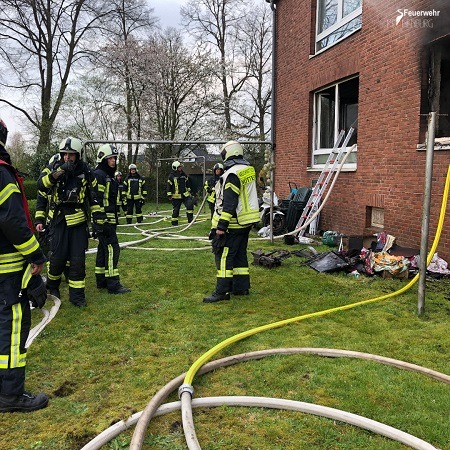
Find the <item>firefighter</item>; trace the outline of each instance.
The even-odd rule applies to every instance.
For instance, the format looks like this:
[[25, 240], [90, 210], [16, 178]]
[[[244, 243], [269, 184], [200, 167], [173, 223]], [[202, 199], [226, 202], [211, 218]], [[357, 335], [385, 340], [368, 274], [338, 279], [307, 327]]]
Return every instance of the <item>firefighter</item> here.
[[[88, 217], [92, 214], [92, 225], [96, 232], [101, 232], [106, 216], [95, 197], [94, 186], [96, 182], [87, 164], [81, 159], [82, 149], [82, 142], [73, 136], [62, 140], [59, 147], [60, 159], [53, 167], [48, 167], [48, 172], [38, 179], [38, 189], [50, 194], [49, 213], [51, 219], [48, 224], [50, 240], [50, 260], [47, 283], [47, 288], [51, 294], [60, 298], [59, 288], [66, 261], [70, 263], [68, 280], [69, 288], [69, 299], [72, 304], [79, 307], [86, 306], [85, 289], [85, 279], [86, 273], [85, 252], [88, 247], [89, 232], [88, 227]], [[44, 226], [45, 220], [40, 213], [36, 221]]]
[[[52, 212], [49, 208], [50, 191], [37, 190], [37, 195], [35, 217], [35, 227], [39, 234], [38, 239], [43, 250], [46, 255], [49, 256], [49, 228], [41, 223], [46, 221], [46, 225], [52, 220]], [[43, 170], [40, 175], [40, 177], [51, 172], [55, 167], [60, 158], [60, 154], [56, 153], [50, 158], [47, 166]], [[64, 272], [64, 276], [66, 283], [68, 281], [69, 268], [70, 264], [67, 260]]]
[[119, 209], [117, 202], [119, 191], [118, 183], [114, 176], [116, 168], [118, 153], [117, 148], [110, 144], [104, 144], [98, 149], [97, 156], [97, 165], [93, 172], [96, 180], [95, 188], [96, 192], [96, 197], [106, 214], [106, 222], [104, 223], [102, 232], [98, 234], [98, 246], [96, 258], [95, 274], [96, 278], [97, 288], [106, 288], [110, 294], [123, 294], [131, 291], [120, 283], [119, 272], [117, 267], [119, 258], [120, 250], [117, 234], [118, 214]]
[[207, 201], [210, 209], [211, 215], [211, 220], [214, 212], [215, 204], [215, 186], [218, 181], [223, 173], [223, 164], [219, 163], [216, 163], [213, 168], [213, 175], [206, 180], [204, 187], [207, 193]]
[[172, 170], [168, 178], [166, 191], [169, 201], [171, 201], [173, 210], [172, 213], [172, 219], [171, 223], [174, 227], [178, 225], [178, 220], [181, 204], [185, 204], [187, 219], [189, 223], [193, 221], [193, 214], [194, 202], [191, 193], [190, 182], [189, 178], [183, 170], [182, 164], [178, 161], [174, 161], [172, 164]]
[[255, 169], [248, 161], [243, 158], [243, 149], [240, 143], [236, 141], [229, 141], [222, 148], [221, 155], [224, 162], [224, 172], [216, 186], [216, 206], [212, 221], [212, 228], [210, 236], [212, 240], [212, 250], [215, 255], [215, 261], [217, 272], [216, 287], [210, 296], [203, 298], [204, 303], [210, 303], [230, 299], [230, 293], [234, 295], [249, 295], [250, 280], [247, 253], [247, 249], [250, 230], [259, 220], [259, 208], [257, 194]]
[[142, 206], [144, 205], [147, 194], [145, 180], [138, 172], [136, 164], [129, 164], [129, 173], [124, 182], [126, 194], [127, 209], [126, 220], [128, 224], [132, 224], [133, 214], [133, 209], [135, 209], [137, 223], [141, 223], [143, 221]]
[[126, 213], [127, 209], [127, 204], [126, 197], [125, 186], [122, 174], [120, 171], [116, 171], [114, 175], [115, 180], [118, 184], [118, 194], [116, 202], [117, 202], [118, 208], [118, 214], [120, 214], [121, 210]]
[[[24, 390], [27, 352], [25, 347], [31, 325], [30, 301], [34, 304], [34, 289], [40, 290], [38, 307], [42, 307], [46, 298], [45, 286], [40, 275], [46, 259], [33, 232], [31, 219], [21, 180], [15, 168], [12, 167], [10, 157], [5, 147], [8, 131], [4, 122], [0, 119], [0, 282], [0, 413], [9, 412], [28, 412], [47, 407], [48, 397], [44, 394], [34, 395]], [[30, 291], [32, 283], [38, 285]]]

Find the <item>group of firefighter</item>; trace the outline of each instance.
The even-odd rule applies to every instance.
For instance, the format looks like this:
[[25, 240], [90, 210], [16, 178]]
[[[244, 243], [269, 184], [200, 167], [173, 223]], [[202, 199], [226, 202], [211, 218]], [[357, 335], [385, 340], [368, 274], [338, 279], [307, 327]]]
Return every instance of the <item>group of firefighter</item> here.
[[[69, 302], [78, 307], [85, 306], [86, 251], [90, 234], [89, 223], [98, 241], [95, 269], [96, 286], [112, 294], [124, 294], [131, 291], [120, 283], [118, 267], [120, 249], [117, 234], [117, 228], [120, 209], [126, 212], [126, 222], [131, 224], [134, 208], [138, 224], [143, 221], [142, 208], [147, 194], [144, 178], [139, 174], [135, 164], [130, 164], [128, 176], [122, 181], [121, 173], [117, 171], [118, 150], [113, 144], [104, 144], [98, 149], [95, 169], [91, 169], [82, 157], [82, 142], [74, 137], [68, 137], [60, 143], [59, 151], [42, 171], [37, 182], [38, 193], [34, 226], [49, 247], [46, 256], [35, 235], [21, 178], [12, 164], [5, 148], [7, 132], [6, 126], [0, 122], [0, 412], [31, 411], [47, 406], [48, 398], [45, 394], [33, 395], [24, 390], [26, 355], [25, 345], [31, 326], [30, 306], [43, 307], [48, 293], [60, 299], [60, 286], [62, 277], [65, 273], [69, 290]], [[216, 286], [212, 294], [202, 299], [206, 304], [230, 299], [230, 295], [241, 296], [250, 294], [250, 281], [247, 254], [247, 247], [250, 230], [259, 219], [255, 170], [243, 156], [243, 147], [238, 141], [229, 141], [222, 148], [221, 155], [224, 162], [214, 165], [214, 173], [205, 185], [211, 210], [211, 230], [210, 235], [217, 271]], [[194, 204], [188, 177], [179, 161], [174, 161], [167, 183], [167, 195], [172, 204], [172, 225], [177, 225], [181, 204], [185, 205], [188, 222], [192, 222]], [[39, 275], [48, 261], [46, 281]]]
[[85, 289], [86, 266], [85, 257], [90, 234], [89, 223], [91, 221], [92, 233], [98, 240], [95, 268], [96, 286], [100, 289], [106, 289], [111, 294], [123, 294], [131, 291], [120, 283], [118, 267], [120, 249], [117, 234], [117, 228], [120, 211], [119, 207], [126, 207], [126, 221], [131, 224], [135, 208], [137, 222], [141, 223], [143, 219], [142, 209], [147, 193], [144, 179], [138, 172], [135, 164], [129, 165], [129, 173], [123, 183], [117, 182], [121, 174], [117, 172], [118, 149], [112, 144], [104, 144], [97, 150], [96, 167], [92, 170], [82, 158], [82, 142], [74, 137], [68, 137], [60, 143], [58, 154], [51, 158], [48, 165], [42, 172], [37, 182], [38, 192], [35, 219], [36, 230], [42, 234], [44, 242], [48, 242], [49, 248], [48, 254], [49, 260], [46, 287], [51, 295], [60, 298], [60, 286], [63, 273], [66, 273], [69, 290], [69, 300], [73, 305], [81, 307], [86, 306]]

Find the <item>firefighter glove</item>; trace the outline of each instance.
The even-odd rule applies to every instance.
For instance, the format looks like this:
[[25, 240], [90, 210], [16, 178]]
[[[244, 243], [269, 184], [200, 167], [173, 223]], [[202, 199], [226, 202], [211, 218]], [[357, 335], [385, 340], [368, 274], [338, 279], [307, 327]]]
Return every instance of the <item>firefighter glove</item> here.
[[104, 234], [104, 225], [99, 223], [93, 222], [92, 225], [92, 236], [95, 238], [99, 236]]
[[75, 165], [73, 161], [67, 161], [58, 168], [66, 172], [73, 172], [75, 168]]
[[215, 234], [215, 235], [212, 240], [212, 253], [216, 255], [220, 255], [225, 245], [226, 239], [226, 234]]
[[27, 296], [33, 307], [42, 308], [45, 304], [47, 297], [46, 285], [40, 275], [35, 275], [31, 277], [31, 278], [28, 284], [27, 291]]

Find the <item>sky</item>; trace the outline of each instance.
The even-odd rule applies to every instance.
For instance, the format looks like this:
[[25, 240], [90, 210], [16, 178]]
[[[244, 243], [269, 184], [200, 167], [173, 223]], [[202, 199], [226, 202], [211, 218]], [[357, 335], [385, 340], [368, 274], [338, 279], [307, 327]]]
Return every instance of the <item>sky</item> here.
[[[154, 15], [160, 19], [160, 24], [163, 28], [170, 27], [179, 28], [181, 18], [179, 12], [181, 6], [187, 3], [187, 0], [147, 0], [149, 5], [154, 9]], [[20, 124], [28, 122], [21, 114], [14, 111], [11, 107], [7, 106], [3, 103], [0, 103], [0, 118], [4, 121], [7, 126], [10, 136], [16, 132], [20, 132], [25, 135], [25, 129]]]

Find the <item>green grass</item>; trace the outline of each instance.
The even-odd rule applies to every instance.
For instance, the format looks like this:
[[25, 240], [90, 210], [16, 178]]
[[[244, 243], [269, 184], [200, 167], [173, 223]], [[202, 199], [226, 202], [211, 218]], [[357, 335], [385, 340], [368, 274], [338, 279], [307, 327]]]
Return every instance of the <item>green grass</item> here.
[[[56, 317], [34, 341], [28, 352], [27, 389], [47, 392], [51, 398], [48, 408], [29, 414], [2, 414], [1, 448], [15, 450], [34, 449], [57, 450], [79, 449], [107, 427], [143, 409], [155, 393], [169, 381], [187, 370], [194, 361], [218, 343], [241, 332], [269, 323], [340, 306], [394, 292], [406, 282], [362, 277], [356, 279], [342, 274], [320, 274], [302, 264], [304, 259], [294, 256], [283, 261], [281, 267], [270, 269], [251, 265], [252, 290], [250, 296], [216, 304], [204, 304], [201, 299], [215, 288], [215, 273], [213, 257], [209, 249], [188, 251], [122, 250], [119, 267], [123, 284], [132, 289], [131, 294], [113, 297], [95, 288], [94, 255], [87, 255], [87, 308], [79, 310], [68, 303], [66, 284], [61, 285], [62, 305]], [[327, 358], [309, 355], [274, 356], [221, 369], [194, 379], [195, 396], [248, 395], [285, 398], [321, 404], [369, 417], [417, 436], [442, 449], [450, 449], [449, 405], [450, 387], [430, 378], [373, 362], [346, 358]], [[403, 295], [371, 304], [302, 321], [252, 336], [223, 349], [216, 358], [249, 351], [285, 347], [321, 347], [345, 349], [377, 354], [406, 361], [450, 374], [450, 353], [448, 279], [427, 283], [426, 314], [422, 317], [417, 316], [417, 287], [413, 288]], [[239, 407], [222, 407], [209, 410], [194, 410], [194, 416], [198, 438], [204, 450], [258, 449], [371, 449], [376, 450], [408, 448], [393, 441], [343, 423], [295, 412]], [[151, 421], [143, 449], [173, 450], [187, 449], [178, 412]], [[176, 240], [150, 239], [142, 247], [193, 248], [209, 245], [195, 240]], [[301, 246], [287, 247], [282, 242], [250, 241], [249, 250], [282, 248], [296, 251]], [[124, 449], [129, 447], [133, 428], [109, 443], [104, 449]], [[182, 235], [207, 237], [210, 225], [208, 221], [195, 225]], [[170, 225], [170, 220], [151, 225], [157, 219], [151, 218], [138, 228], [149, 230]], [[136, 240], [140, 236], [120, 235], [120, 241]], [[138, 232], [131, 226], [118, 228], [120, 232]], [[42, 313], [33, 311], [33, 320], [37, 323]], [[168, 217], [169, 205], [159, 205]], [[151, 211], [151, 205], [145, 205], [144, 212]], [[169, 400], [177, 400], [175, 393]]]

